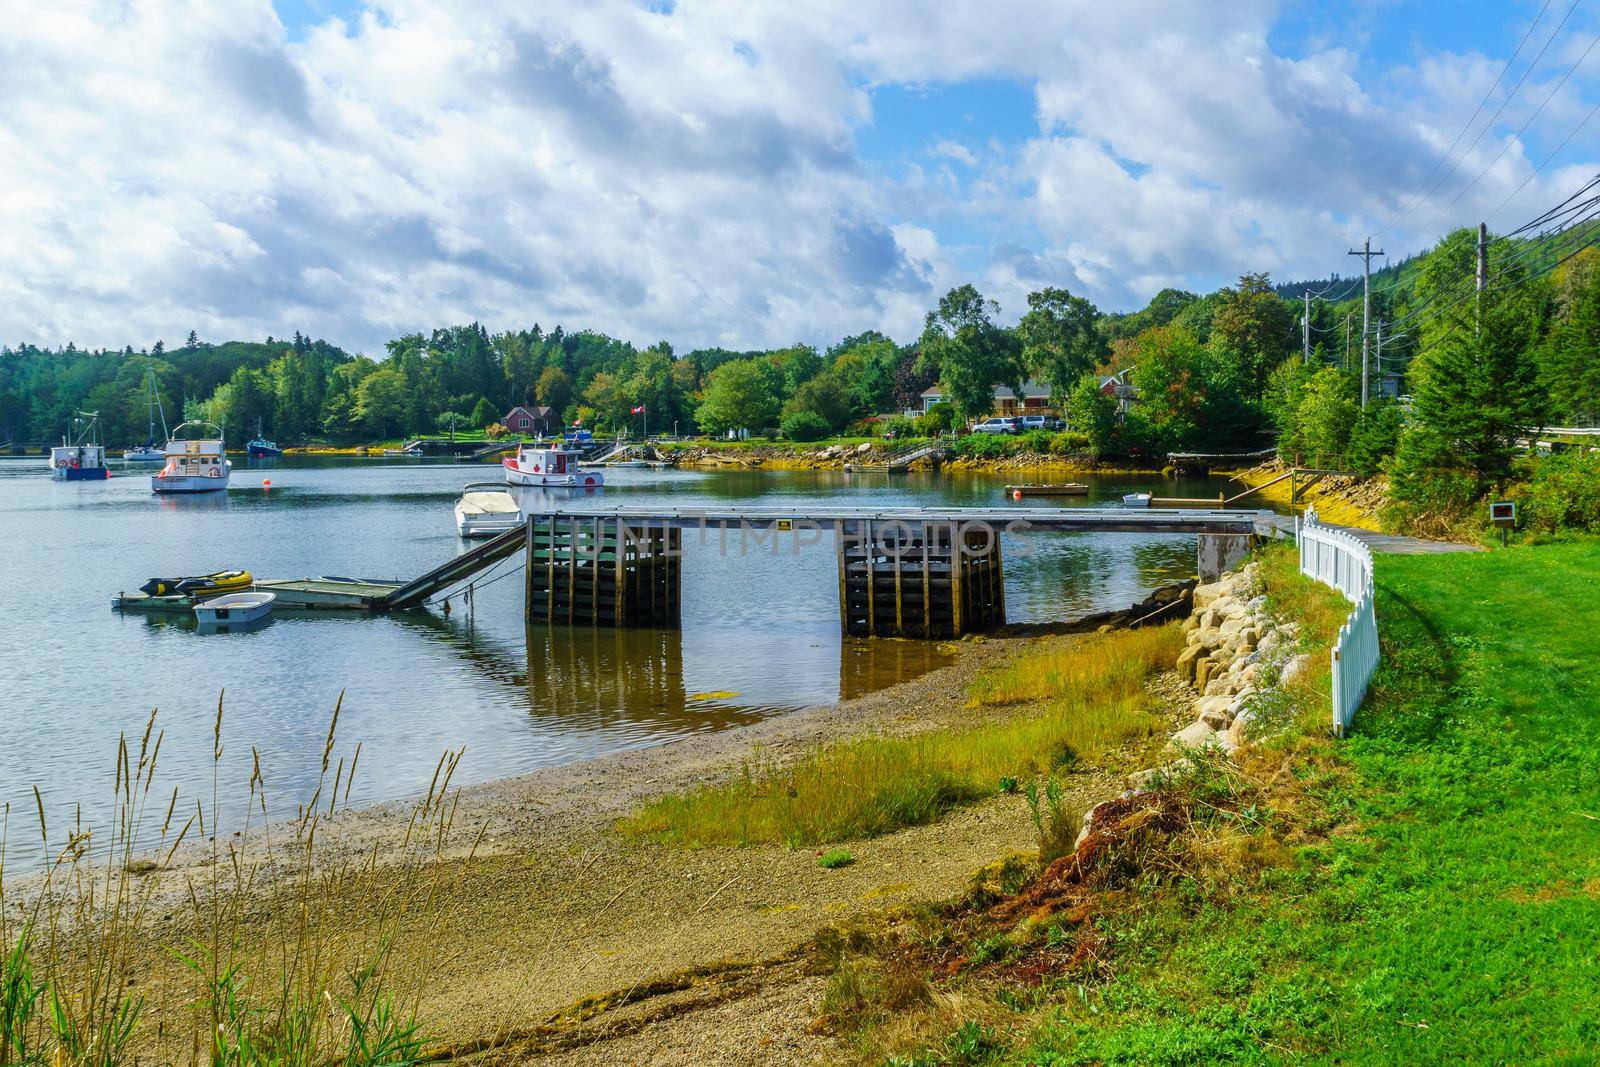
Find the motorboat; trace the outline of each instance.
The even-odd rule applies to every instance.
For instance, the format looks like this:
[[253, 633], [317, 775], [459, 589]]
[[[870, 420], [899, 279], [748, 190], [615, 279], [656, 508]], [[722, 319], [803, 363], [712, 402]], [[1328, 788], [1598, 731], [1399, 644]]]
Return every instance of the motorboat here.
[[454, 507], [458, 536], [465, 538], [491, 537], [519, 528], [523, 521], [523, 514], [517, 502], [501, 483], [470, 483]]
[[192, 598], [200, 598], [250, 590], [254, 579], [250, 572], [241, 570], [227, 570], [207, 574], [175, 578], [152, 578], [140, 587], [140, 591], [150, 596], [188, 596]]
[[105, 462], [105, 450], [98, 440], [98, 412], [86, 413], [78, 412], [73, 418], [71, 433], [63, 436], [63, 446], [52, 447], [49, 460], [52, 479], [63, 481], [103, 480], [111, 476]]
[[1123, 496], [1122, 503], [1124, 507], [1147, 508], [1151, 506], [1152, 494], [1148, 493], [1130, 493]]
[[254, 622], [264, 618], [271, 612], [276, 597], [272, 592], [251, 592], [230, 593], [195, 604], [193, 610], [199, 623], [245, 623]]
[[145, 444], [124, 450], [122, 459], [128, 462], [164, 462], [166, 458], [165, 450], [156, 446], [157, 439], [154, 432], [157, 415], [159, 413], [163, 431], [163, 439], [170, 438], [155, 379], [153, 368], [148, 368], [147, 375], [148, 436]]
[[262, 432], [260, 420], [258, 420], [257, 435], [247, 443], [246, 447], [248, 456], [255, 458], [273, 457], [282, 455], [282, 449], [274, 442], [265, 438]]
[[410, 448], [384, 449], [382, 455], [394, 457], [403, 457], [420, 458], [426, 455], [425, 451], [420, 447], [412, 447]]
[[[193, 493], [226, 490], [233, 465], [225, 456], [223, 430], [215, 424], [201, 421], [184, 422], [174, 429], [166, 447], [166, 463], [161, 472], [151, 477], [152, 491], [159, 493]], [[185, 440], [182, 435], [191, 426], [202, 436]], [[215, 436], [210, 435], [211, 428], [216, 430]]]
[[579, 450], [552, 445], [524, 444], [518, 447], [513, 455], [502, 460], [507, 482], [513, 485], [530, 486], [568, 486], [597, 487], [603, 485], [603, 475], [599, 472], [579, 467]]

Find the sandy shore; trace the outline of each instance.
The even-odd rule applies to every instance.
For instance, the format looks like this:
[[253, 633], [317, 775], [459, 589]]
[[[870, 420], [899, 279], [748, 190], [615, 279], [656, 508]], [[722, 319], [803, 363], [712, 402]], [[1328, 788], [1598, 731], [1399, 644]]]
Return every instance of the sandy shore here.
[[[783, 763], [829, 740], [869, 733], [905, 734], [980, 717], [964, 705], [970, 679], [1038, 641], [1072, 641], [1073, 636], [1020, 630], [955, 643], [953, 663], [919, 678], [848, 701], [803, 710], [729, 730], [462, 788], [452, 838], [450, 888], [411, 919], [422, 940], [406, 950], [404, 966], [422, 968], [420, 1015], [439, 1049], [498, 1062], [522, 1062], [551, 1055], [559, 1062], [747, 1063], [838, 1059], [832, 1038], [811, 1025], [820, 1012], [822, 980], [807, 973], [804, 948], [822, 928], [860, 914], [957, 896], [977, 869], [1003, 855], [1034, 848], [1033, 830], [1023, 798], [1003, 795], [962, 809], [936, 823], [850, 844], [855, 863], [833, 871], [817, 866], [817, 850], [773, 846], [687, 849], [628, 838], [614, 831], [615, 821], [651, 797], [739, 774], [752, 758]], [[324, 847], [347, 856], [390, 853], [403, 837], [409, 805], [392, 803], [336, 813], [318, 832]], [[197, 847], [150, 877], [175, 904], [185, 880], [208, 877], [208, 852]], [[1119, 759], [1104, 770], [1074, 773], [1071, 786], [1089, 796], [1105, 793], [1128, 763]], [[330, 907], [359, 927], [365, 900], [330, 900]], [[481, 828], [482, 838], [473, 857], [466, 851]], [[179, 918], [159, 937], [177, 935]]]

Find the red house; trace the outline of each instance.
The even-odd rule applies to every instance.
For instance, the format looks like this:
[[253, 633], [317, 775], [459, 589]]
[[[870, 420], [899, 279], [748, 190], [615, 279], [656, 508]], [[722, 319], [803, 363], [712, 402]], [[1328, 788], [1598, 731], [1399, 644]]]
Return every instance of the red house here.
[[551, 408], [547, 406], [527, 406], [519, 405], [512, 408], [502, 419], [502, 423], [509, 431], [520, 434], [539, 436], [548, 436], [551, 432], [555, 416]]

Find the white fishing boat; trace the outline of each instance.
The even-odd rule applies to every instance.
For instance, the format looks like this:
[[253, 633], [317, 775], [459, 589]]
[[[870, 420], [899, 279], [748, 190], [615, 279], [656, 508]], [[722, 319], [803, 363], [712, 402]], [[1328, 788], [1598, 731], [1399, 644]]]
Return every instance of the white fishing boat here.
[[72, 432], [64, 436], [62, 446], [51, 448], [50, 467], [53, 479], [64, 481], [105, 480], [111, 474], [105, 463], [105, 449], [99, 442], [97, 430], [98, 412], [85, 413], [79, 412], [72, 419]]
[[421, 447], [414, 447], [412, 448], [405, 448], [383, 449], [383, 455], [394, 457], [405, 457], [420, 458], [425, 457], [426, 453]]
[[226, 594], [197, 604], [192, 608], [198, 621], [202, 623], [234, 623], [259, 621], [271, 612], [275, 597], [274, 593], [249, 591]]
[[552, 445], [524, 444], [519, 446], [515, 453], [502, 461], [507, 482], [513, 485], [528, 486], [568, 486], [597, 487], [603, 485], [603, 475], [596, 471], [581, 468], [579, 464], [580, 451]]
[[[232, 466], [225, 454], [223, 431], [214, 424], [196, 421], [183, 423], [174, 429], [166, 447], [166, 463], [161, 472], [151, 477], [152, 492], [160, 493], [193, 493], [218, 491], [227, 489]], [[186, 440], [181, 436], [188, 427], [194, 427], [202, 436]], [[209, 435], [210, 428], [217, 431], [214, 437]]]
[[464, 494], [455, 505], [454, 510], [458, 535], [464, 538], [492, 537], [520, 527], [523, 521], [523, 514], [517, 502], [499, 483], [471, 483], [465, 487]]
[[156, 446], [157, 439], [154, 432], [157, 415], [159, 412], [163, 433], [163, 439], [170, 438], [152, 367], [147, 372], [148, 437], [145, 444], [124, 450], [122, 459], [127, 462], [164, 462], [167, 454], [164, 449]]
[[1146, 508], [1150, 507], [1152, 498], [1152, 494], [1148, 493], [1133, 493], [1129, 494], [1125, 494], [1122, 499], [1123, 506], [1127, 507]]

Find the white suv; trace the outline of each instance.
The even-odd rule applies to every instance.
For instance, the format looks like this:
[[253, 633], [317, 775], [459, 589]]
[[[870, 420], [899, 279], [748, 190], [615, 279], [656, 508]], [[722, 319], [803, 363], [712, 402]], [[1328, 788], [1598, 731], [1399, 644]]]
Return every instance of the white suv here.
[[1010, 417], [991, 417], [975, 424], [970, 432], [979, 433], [1014, 434], [1018, 432], [1017, 419]]

